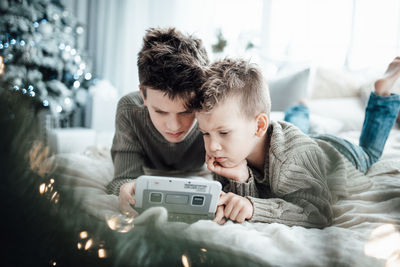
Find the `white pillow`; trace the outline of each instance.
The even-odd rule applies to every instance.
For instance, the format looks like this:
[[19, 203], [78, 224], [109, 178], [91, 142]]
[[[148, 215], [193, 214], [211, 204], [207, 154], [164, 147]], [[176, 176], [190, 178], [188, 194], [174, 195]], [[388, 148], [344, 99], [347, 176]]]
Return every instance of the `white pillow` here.
[[343, 122], [339, 120], [315, 114], [310, 114], [310, 127], [309, 132], [313, 134], [331, 134], [335, 135], [344, 130], [344, 126], [345, 126]]
[[308, 89], [310, 77], [310, 69], [306, 68], [299, 71], [269, 80], [268, 83], [270, 92], [271, 102], [271, 111], [283, 111], [287, 108], [293, 105], [298, 103], [301, 98], [306, 98], [308, 94]]
[[314, 99], [329, 98], [352, 97], [359, 96], [359, 90], [362, 84], [365, 83], [366, 78], [359, 73], [352, 72], [340, 69], [333, 69], [321, 67], [316, 67], [310, 92], [310, 97]]
[[310, 110], [310, 114], [320, 116], [338, 121], [343, 124], [341, 131], [357, 130], [361, 130], [363, 124], [365, 113], [365, 109], [364, 105], [359, 97], [348, 97], [346, 98], [317, 99], [310, 100], [308, 103]]

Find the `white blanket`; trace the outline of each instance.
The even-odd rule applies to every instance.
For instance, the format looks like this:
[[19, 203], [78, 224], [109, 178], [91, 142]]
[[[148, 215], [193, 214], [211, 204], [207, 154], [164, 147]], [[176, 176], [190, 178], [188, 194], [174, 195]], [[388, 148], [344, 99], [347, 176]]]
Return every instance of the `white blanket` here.
[[[338, 201], [334, 206], [335, 219], [333, 225], [322, 229], [308, 229], [301, 227], [291, 227], [281, 224], [247, 223], [239, 224], [229, 221], [222, 226], [212, 222], [203, 220], [190, 225], [185, 225], [183, 232], [188, 238], [223, 247], [239, 254], [243, 254], [272, 265], [287, 266], [394, 266], [400, 266], [400, 130], [393, 130], [388, 140], [382, 159], [371, 168], [368, 174], [373, 184], [369, 190]], [[59, 154], [56, 161], [62, 174], [58, 183], [68, 186], [73, 186], [76, 197], [81, 199], [82, 204], [89, 213], [101, 219], [105, 220], [111, 229], [123, 232], [128, 231], [136, 224], [144, 224], [151, 218], [160, 228], [174, 223], [166, 223], [166, 211], [162, 208], [154, 208], [131, 220], [118, 212], [118, 200], [116, 196], [106, 194], [105, 187], [112, 178], [113, 174], [113, 167], [108, 149], [90, 148], [83, 154]], [[340, 135], [356, 142], [359, 132], [348, 132]]]

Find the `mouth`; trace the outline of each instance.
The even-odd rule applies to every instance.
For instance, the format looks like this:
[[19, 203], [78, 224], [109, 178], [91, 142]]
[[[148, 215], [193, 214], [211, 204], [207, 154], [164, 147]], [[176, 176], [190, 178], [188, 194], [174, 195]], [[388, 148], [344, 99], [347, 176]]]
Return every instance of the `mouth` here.
[[167, 136], [174, 138], [178, 138], [185, 132], [183, 131], [179, 131], [181, 132], [172, 133], [168, 132], [167, 133], [166, 132]]
[[215, 161], [219, 163], [225, 162], [227, 159], [227, 157], [215, 157]]

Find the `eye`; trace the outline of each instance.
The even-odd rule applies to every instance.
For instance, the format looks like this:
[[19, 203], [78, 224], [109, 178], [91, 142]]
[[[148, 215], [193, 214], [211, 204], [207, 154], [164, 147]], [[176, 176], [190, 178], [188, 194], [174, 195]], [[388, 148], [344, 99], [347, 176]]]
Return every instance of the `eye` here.
[[209, 133], [203, 132], [200, 133], [204, 136], [209, 136]]
[[222, 131], [220, 132], [219, 133], [219, 134], [224, 135], [226, 135], [230, 133], [227, 131]]
[[155, 110], [156, 113], [161, 114], [167, 114], [167, 112], [159, 110]]

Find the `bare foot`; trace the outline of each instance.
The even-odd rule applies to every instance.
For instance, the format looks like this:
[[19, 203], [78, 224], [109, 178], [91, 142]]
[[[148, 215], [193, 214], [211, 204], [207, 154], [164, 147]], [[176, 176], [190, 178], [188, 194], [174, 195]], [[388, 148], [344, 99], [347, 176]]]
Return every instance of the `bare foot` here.
[[375, 83], [375, 93], [382, 96], [389, 96], [391, 93], [392, 88], [397, 79], [399, 78], [400, 74], [400, 57], [396, 57], [389, 65], [385, 73], [381, 79], [378, 79]]
[[298, 103], [303, 105], [306, 106], [307, 106], [308, 101], [307, 100], [306, 98], [301, 98]]

